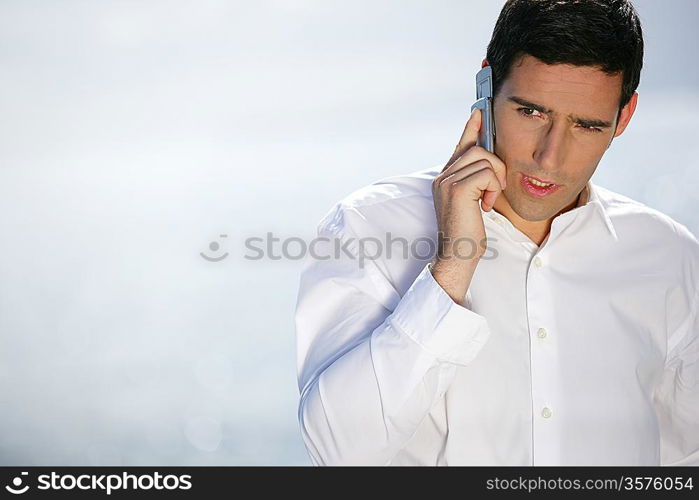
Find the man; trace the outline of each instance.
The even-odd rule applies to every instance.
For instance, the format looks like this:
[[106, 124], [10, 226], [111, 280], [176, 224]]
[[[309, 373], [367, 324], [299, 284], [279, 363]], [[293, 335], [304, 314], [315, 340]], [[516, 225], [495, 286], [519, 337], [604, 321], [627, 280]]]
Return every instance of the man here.
[[[483, 63], [492, 65], [494, 85], [495, 154], [475, 145], [481, 122], [479, 110], [471, 114], [452, 158], [443, 166], [379, 181], [341, 200], [320, 222], [316, 248], [302, 273], [296, 313], [300, 427], [313, 464], [417, 465], [699, 465], [699, 242], [684, 226], [652, 208], [589, 182], [611, 140], [623, 133], [635, 111], [643, 53], [642, 29], [636, 12], [628, 0], [509, 0], [502, 9]], [[365, 242], [385, 242], [388, 234], [393, 242], [439, 241], [430, 254], [414, 245], [406, 259], [388, 247], [368, 255]], [[336, 241], [348, 249], [330, 259]]]

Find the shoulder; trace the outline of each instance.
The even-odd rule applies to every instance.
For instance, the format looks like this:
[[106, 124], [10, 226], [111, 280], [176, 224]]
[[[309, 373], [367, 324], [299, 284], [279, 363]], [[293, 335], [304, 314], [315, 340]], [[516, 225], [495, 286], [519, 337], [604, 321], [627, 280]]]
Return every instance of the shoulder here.
[[668, 215], [641, 202], [608, 189], [595, 185], [599, 198], [617, 233], [620, 242], [628, 243], [627, 251], [654, 256], [644, 260], [652, 265], [675, 271], [677, 278], [686, 282], [689, 288], [696, 289], [699, 282], [699, 240], [686, 226]]
[[432, 183], [434, 178], [441, 171], [441, 167], [431, 167], [426, 169], [380, 179], [352, 192], [334, 204], [321, 220], [318, 226], [319, 232], [326, 232], [337, 235], [349, 232], [355, 234], [367, 234], [377, 229], [396, 229], [399, 225], [412, 226], [429, 224], [434, 218], [434, 210], [432, 194]]
[[[664, 242], [682, 248], [690, 252], [699, 252], [699, 242], [696, 237], [687, 227], [670, 216], [641, 202], [601, 186], [595, 185], [596, 190], [603, 205], [613, 224], [621, 230], [635, 230], [640, 237]], [[660, 236], [663, 240], [657, 240]]]

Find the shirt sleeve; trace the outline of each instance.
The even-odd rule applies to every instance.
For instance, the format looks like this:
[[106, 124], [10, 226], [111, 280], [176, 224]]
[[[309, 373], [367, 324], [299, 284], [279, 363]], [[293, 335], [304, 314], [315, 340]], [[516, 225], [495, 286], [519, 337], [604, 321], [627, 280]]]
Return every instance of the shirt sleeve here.
[[658, 410], [661, 444], [661, 465], [678, 466], [699, 465], [699, 316], [697, 312], [699, 308], [699, 290], [696, 291], [692, 304], [692, 311], [677, 336], [669, 338], [667, 362], [655, 399]]
[[[443, 396], [453, 378], [457, 365], [466, 365], [474, 359], [490, 335], [486, 319], [452, 300], [434, 279], [427, 264], [423, 267], [408, 289], [393, 308], [385, 299], [385, 290], [393, 286], [372, 260], [361, 261], [343, 210], [339, 209], [319, 224], [317, 241], [302, 270], [295, 316], [297, 343], [297, 368], [300, 397], [298, 416], [302, 437], [314, 465], [387, 465], [406, 444], [437, 400]], [[334, 251], [343, 245], [350, 250], [346, 253]]]

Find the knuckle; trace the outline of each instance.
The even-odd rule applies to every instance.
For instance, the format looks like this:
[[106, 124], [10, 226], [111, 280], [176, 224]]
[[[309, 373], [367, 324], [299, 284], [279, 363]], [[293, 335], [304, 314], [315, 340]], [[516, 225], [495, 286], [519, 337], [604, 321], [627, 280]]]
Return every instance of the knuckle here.
[[478, 145], [473, 146], [474, 151], [477, 151], [479, 157], [487, 160], [491, 165], [496, 166], [504, 166], [504, 162], [496, 155], [492, 153], [483, 147]]
[[487, 159], [481, 159], [475, 163], [481, 167], [489, 167], [480, 171], [484, 172], [487, 172], [488, 170], [492, 170], [492, 166], [491, 162]]
[[490, 169], [488, 168], [484, 168], [474, 173], [473, 175], [478, 177], [479, 178], [485, 177], [489, 177], [490, 173], [489, 172]]
[[472, 145], [465, 149], [463, 156], [466, 157], [471, 157], [478, 156], [478, 149], [477, 151], [478, 146], [476, 145]]

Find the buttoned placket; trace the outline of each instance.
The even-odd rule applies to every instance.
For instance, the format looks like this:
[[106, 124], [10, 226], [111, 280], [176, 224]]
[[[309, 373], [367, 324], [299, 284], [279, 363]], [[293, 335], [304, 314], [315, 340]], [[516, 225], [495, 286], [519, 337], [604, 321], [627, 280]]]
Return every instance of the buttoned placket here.
[[549, 234], [542, 245], [539, 247], [534, 244], [522, 244], [530, 250], [531, 260], [527, 271], [526, 290], [526, 303], [530, 348], [531, 399], [532, 403], [532, 465], [550, 465], [560, 462], [559, 450], [561, 413], [566, 410], [559, 405], [557, 397], [563, 389], [559, 384], [560, 362], [558, 338], [560, 333], [557, 328], [553, 309], [556, 303], [552, 294], [551, 281], [555, 276], [549, 264], [551, 255], [555, 255], [557, 247], [556, 243], [564, 229], [573, 224], [579, 215], [590, 208], [580, 207], [559, 216], [553, 221]]
[[550, 278], [550, 271], [547, 265], [547, 257], [551, 252], [550, 241], [548, 246], [535, 251], [529, 265], [526, 283], [526, 307], [530, 338], [530, 360], [532, 415], [532, 465], [553, 464], [558, 460], [557, 449], [557, 433], [556, 414], [558, 410], [556, 397], [558, 393], [557, 380], [559, 365], [557, 334], [552, 307], [554, 303], [551, 293]]
[[487, 216], [509, 237], [521, 245], [529, 259], [525, 295], [528, 324], [530, 351], [530, 372], [532, 435], [532, 465], [543, 465], [557, 463], [559, 459], [557, 445], [559, 441], [557, 434], [558, 428], [556, 415], [560, 409], [556, 403], [556, 395], [560, 389], [557, 385], [559, 369], [558, 343], [554, 315], [550, 308], [555, 303], [551, 294], [550, 273], [547, 264], [548, 257], [555, 248], [555, 241], [562, 230], [571, 224], [581, 211], [574, 213], [567, 213], [557, 217], [552, 224], [550, 233], [541, 246], [538, 246], [500, 214], [491, 211]]

